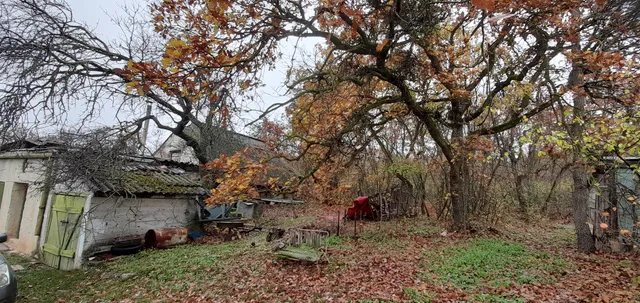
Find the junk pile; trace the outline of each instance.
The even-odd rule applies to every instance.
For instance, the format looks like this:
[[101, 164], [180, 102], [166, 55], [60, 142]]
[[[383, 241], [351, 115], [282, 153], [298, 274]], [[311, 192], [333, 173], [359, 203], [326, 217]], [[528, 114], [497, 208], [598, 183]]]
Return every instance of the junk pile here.
[[122, 237], [113, 240], [105, 245], [100, 245], [93, 247], [88, 260], [96, 262], [113, 259], [120, 256], [136, 254], [144, 249], [152, 248], [163, 249], [186, 243], [187, 242], [188, 232], [187, 228], [169, 228], [165, 229], [149, 229], [145, 235], [137, 235]]
[[373, 194], [373, 195], [357, 197], [353, 202], [353, 206], [347, 209], [345, 219], [356, 220], [389, 220], [393, 218], [404, 217], [410, 217], [420, 212], [419, 208], [422, 202], [416, 200], [410, 192], [404, 188], [395, 188], [390, 191]]
[[208, 206], [201, 202], [199, 202], [201, 209], [199, 221], [202, 222], [209, 222], [230, 221], [242, 219], [249, 220], [254, 220], [260, 218], [262, 215], [263, 205], [274, 205], [278, 204], [283, 205], [294, 205], [303, 204], [305, 201], [297, 200], [277, 199], [261, 198], [257, 198], [250, 201], [239, 201], [232, 203]]
[[241, 201], [229, 204], [224, 204], [202, 208], [199, 221], [202, 225], [203, 236], [195, 241], [198, 243], [217, 244], [215, 243], [230, 241], [242, 238], [242, 234], [247, 233], [259, 228], [250, 224], [252, 220], [260, 217], [262, 210], [261, 204], [257, 202], [248, 202]]
[[356, 220], [357, 219], [367, 219], [374, 220], [378, 217], [378, 213], [376, 212], [376, 208], [372, 206], [371, 199], [367, 196], [359, 196], [354, 201], [353, 207], [347, 209], [346, 219]]
[[[251, 222], [262, 215], [262, 205], [267, 204], [283, 204], [288, 205], [305, 203], [302, 201], [294, 200], [258, 198], [251, 201], [240, 201], [233, 203], [208, 207], [199, 201], [200, 209], [199, 216], [197, 221], [202, 224], [202, 228], [190, 231], [186, 228], [149, 229], [144, 235], [136, 235], [118, 238], [94, 246], [90, 253], [90, 261], [108, 260], [118, 256], [134, 254], [139, 252], [146, 248], [163, 249], [186, 243], [189, 238], [197, 243], [214, 244], [220, 242], [230, 241], [242, 238], [242, 235], [261, 228]], [[305, 239], [309, 236], [298, 236]]]
[[329, 235], [328, 231], [322, 230], [317, 230], [294, 228], [286, 230], [276, 228], [269, 231], [266, 242], [270, 242], [272, 250], [278, 258], [316, 263], [322, 259], [326, 250], [326, 243], [325, 239]]
[[201, 205], [201, 211], [199, 221], [202, 225], [202, 230], [206, 237], [196, 242], [213, 244], [217, 242], [228, 241], [239, 239], [245, 234], [255, 230], [261, 230], [262, 228], [255, 225], [255, 220], [261, 217], [264, 205], [272, 205], [276, 204], [285, 205], [292, 205], [305, 203], [304, 201], [296, 200], [261, 198], [257, 198], [250, 201], [238, 201], [233, 203], [210, 206]]

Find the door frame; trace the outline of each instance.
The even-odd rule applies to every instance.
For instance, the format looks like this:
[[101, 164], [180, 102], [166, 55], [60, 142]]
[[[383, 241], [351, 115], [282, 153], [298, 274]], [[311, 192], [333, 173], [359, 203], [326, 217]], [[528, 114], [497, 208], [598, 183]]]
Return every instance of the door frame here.
[[82, 264], [85, 243], [86, 237], [86, 232], [87, 222], [89, 218], [89, 210], [95, 193], [91, 193], [86, 197], [85, 202], [81, 216], [82, 221], [81, 221], [76, 252], [74, 259], [74, 268], [79, 268]]

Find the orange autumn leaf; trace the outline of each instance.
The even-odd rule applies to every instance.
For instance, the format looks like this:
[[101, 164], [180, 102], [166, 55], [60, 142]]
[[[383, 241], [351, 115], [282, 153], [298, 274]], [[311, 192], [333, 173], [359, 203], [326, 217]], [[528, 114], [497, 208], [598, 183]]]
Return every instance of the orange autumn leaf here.
[[605, 217], [609, 217], [610, 216], [609, 212], [604, 212], [601, 214]]
[[385, 39], [381, 42], [381, 43], [377, 45], [376, 50], [377, 52], [381, 52], [382, 50], [389, 41], [389, 39], [387, 38]]
[[630, 235], [631, 233], [630, 231], [625, 229], [621, 229], [619, 233], [621, 234], [619, 235]]
[[601, 229], [607, 229], [608, 228], [608, 224], [604, 223], [601, 223], [600, 226]]
[[259, 194], [255, 187], [260, 181], [266, 173], [266, 167], [263, 165], [252, 160], [251, 154], [251, 150], [246, 149], [229, 156], [222, 154], [219, 158], [204, 165], [204, 168], [210, 172], [217, 184], [216, 187], [210, 190], [211, 196], [205, 200], [208, 205], [215, 205], [256, 198]]

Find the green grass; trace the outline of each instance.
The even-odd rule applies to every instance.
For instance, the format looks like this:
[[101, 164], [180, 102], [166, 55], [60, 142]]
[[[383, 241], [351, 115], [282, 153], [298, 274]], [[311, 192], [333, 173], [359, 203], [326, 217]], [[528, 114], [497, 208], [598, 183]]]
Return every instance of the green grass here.
[[[224, 265], [234, 261], [234, 256], [250, 253], [261, 248], [252, 248], [250, 244], [256, 238], [252, 238], [239, 241], [216, 245], [184, 245], [165, 250], [147, 250], [135, 255], [128, 256], [96, 266], [90, 266], [82, 270], [62, 271], [47, 267], [41, 264], [32, 265], [28, 259], [12, 255], [6, 256], [11, 265], [20, 264], [26, 269], [17, 272], [19, 291], [19, 302], [39, 303], [58, 302], [56, 298], [61, 298], [63, 302], [93, 302], [97, 300], [104, 302], [119, 301], [125, 298], [135, 298], [135, 302], [156, 302], [159, 288], [179, 291], [194, 288], [200, 289], [208, 287], [202, 282], [210, 282], [224, 278], [223, 271]], [[123, 278], [123, 274], [133, 274], [132, 278]], [[262, 238], [264, 234], [257, 235]]]
[[507, 287], [513, 283], [524, 284], [539, 282], [554, 282], [554, 275], [563, 271], [569, 263], [558, 257], [543, 253], [526, 250], [523, 244], [496, 239], [475, 239], [458, 245], [444, 248], [440, 251], [425, 253], [428, 260], [426, 277], [434, 279], [442, 283], [450, 283], [459, 288], [466, 290], [472, 290], [484, 287]]
[[577, 240], [577, 235], [576, 237], [575, 229], [573, 225], [569, 224], [570, 225], [558, 225], [554, 234], [552, 240], [560, 245], [569, 246], [574, 246]]
[[436, 226], [416, 226], [409, 229], [409, 233], [413, 235], [422, 236], [430, 236], [439, 235], [442, 231], [442, 229]]
[[525, 299], [519, 298], [511, 299], [506, 296], [502, 295], [498, 296], [499, 295], [489, 294], [474, 294], [472, 297], [473, 302], [492, 303], [525, 303]]
[[428, 293], [420, 292], [412, 288], [405, 288], [404, 291], [405, 295], [409, 298], [410, 302], [415, 303], [431, 303], [435, 295], [431, 293]]
[[[261, 261], [270, 262], [272, 255], [264, 241], [265, 233], [258, 233], [238, 241], [214, 245], [184, 245], [165, 250], [150, 250], [80, 270], [68, 271], [59, 271], [14, 255], [7, 255], [8, 263], [23, 265], [25, 270], [17, 272], [19, 283], [19, 303], [27, 302], [38, 303], [59, 302], [118, 302], [125, 299], [143, 303], [161, 302], [164, 294], [197, 293], [213, 292], [224, 297], [234, 293], [225, 282], [227, 278], [225, 272], [239, 263], [249, 276], [260, 277], [266, 273]], [[377, 232], [365, 231], [358, 234], [359, 238], [331, 236], [326, 239], [328, 246], [333, 248], [333, 254], [323, 269], [325, 274], [332, 274], [349, 269], [351, 265], [360, 261], [358, 255], [350, 251], [355, 249], [376, 250], [390, 254], [409, 252], [418, 254], [425, 253], [421, 278], [430, 285], [449, 284], [468, 294], [467, 300], [473, 302], [498, 303], [521, 303], [522, 299], [505, 294], [501, 288], [516, 284], [551, 282], [570, 265], [559, 257], [527, 249], [524, 244], [497, 239], [474, 239], [463, 242], [451, 242], [444, 246], [417, 248], [411, 246], [406, 234], [384, 229]], [[405, 302], [422, 303], [437, 301], [439, 294], [432, 291], [422, 292], [412, 288], [404, 288]], [[428, 234], [437, 232], [435, 228], [403, 229], [411, 234]], [[372, 298], [356, 302], [383, 302]], [[619, 266], [632, 266], [632, 263], [620, 262]], [[313, 300], [321, 302], [324, 298], [318, 297]]]
[[237, 243], [231, 244], [222, 244], [213, 246], [207, 245], [186, 245], [180, 246], [167, 250], [145, 250], [138, 254], [125, 257], [121, 260], [110, 265], [108, 269], [113, 272], [132, 273], [138, 276], [152, 276], [157, 282], [166, 282], [176, 280], [190, 279], [194, 278], [204, 271], [210, 272], [219, 269], [220, 265], [220, 258], [233, 254], [234, 250], [241, 249]]
[[[405, 288], [403, 291], [409, 301], [401, 301], [408, 303], [431, 303], [436, 294], [430, 293], [423, 293], [416, 290], [412, 288]], [[384, 303], [388, 302], [390, 303], [393, 301], [388, 301], [373, 299], [366, 299], [364, 300], [358, 300], [357, 303]]]
[[325, 239], [326, 244], [329, 246], [339, 248], [343, 248], [345, 245], [345, 240], [343, 237], [337, 236], [333, 235], [335, 236], [330, 236]]
[[96, 273], [92, 271], [83, 271], [79, 270], [69, 271], [63, 271], [47, 267], [41, 264], [36, 265], [32, 265], [30, 260], [16, 255], [4, 255], [10, 265], [21, 265], [26, 269], [15, 272], [18, 280], [19, 294], [19, 302], [56, 302], [55, 298], [62, 297], [67, 297], [73, 295], [77, 285], [96, 276]]

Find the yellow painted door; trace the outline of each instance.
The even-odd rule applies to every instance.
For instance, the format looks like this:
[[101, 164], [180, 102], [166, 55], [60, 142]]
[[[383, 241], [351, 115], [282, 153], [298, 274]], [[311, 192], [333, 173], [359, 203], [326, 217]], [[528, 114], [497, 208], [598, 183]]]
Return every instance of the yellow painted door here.
[[45, 243], [42, 250], [43, 263], [58, 269], [67, 270], [73, 269], [76, 250], [81, 223], [84, 205], [87, 197], [83, 195], [56, 194], [53, 198], [54, 200], [50, 214], [47, 234]]

